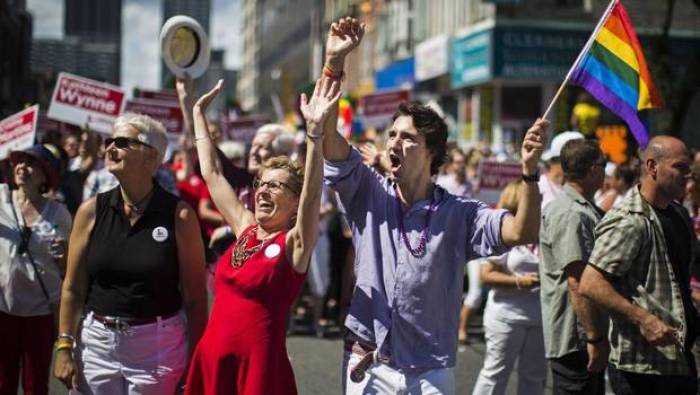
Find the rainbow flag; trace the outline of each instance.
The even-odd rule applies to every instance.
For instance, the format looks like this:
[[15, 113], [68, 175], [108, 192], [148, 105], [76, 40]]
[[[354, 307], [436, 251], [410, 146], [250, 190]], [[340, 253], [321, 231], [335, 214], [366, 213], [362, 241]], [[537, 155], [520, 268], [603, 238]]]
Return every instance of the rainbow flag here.
[[646, 127], [639, 117], [638, 111], [654, 108], [661, 108], [663, 104], [651, 78], [642, 50], [627, 13], [619, 0], [613, 0], [611, 6], [601, 20], [575, 65], [570, 80], [584, 88], [601, 103], [626, 122], [630, 130], [641, 147], [646, 147], [649, 137]]

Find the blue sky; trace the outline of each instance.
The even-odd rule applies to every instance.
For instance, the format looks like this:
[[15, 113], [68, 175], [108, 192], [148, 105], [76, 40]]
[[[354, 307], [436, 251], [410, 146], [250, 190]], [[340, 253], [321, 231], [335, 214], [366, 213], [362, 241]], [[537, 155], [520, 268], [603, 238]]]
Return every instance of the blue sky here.
[[[122, 21], [122, 85], [129, 93], [135, 85], [145, 88], [158, 88], [160, 67], [158, 35], [162, 24], [161, 0], [123, 0]], [[212, 0], [211, 27], [210, 38], [213, 48], [222, 48], [226, 50], [226, 67], [231, 68], [239, 68], [242, 51], [241, 8], [240, 0]], [[34, 17], [34, 30], [33, 34], [35, 38], [61, 38], [63, 34], [63, 0], [27, 0], [27, 7]]]

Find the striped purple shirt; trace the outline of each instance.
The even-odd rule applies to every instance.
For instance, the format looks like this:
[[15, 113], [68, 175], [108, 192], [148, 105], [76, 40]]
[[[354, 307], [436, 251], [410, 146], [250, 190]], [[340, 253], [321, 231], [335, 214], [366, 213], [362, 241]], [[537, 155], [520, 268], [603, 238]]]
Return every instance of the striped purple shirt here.
[[[501, 238], [501, 223], [507, 211], [492, 209], [480, 201], [456, 197], [438, 186], [433, 190], [434, 207], [428, 231], [429, 236], [425, 255], [415, 258], [405, 245], [400, 233], [399, 216], [401, 211], [392, 183], [363, 164], [359, 153], [353, 148], [347, 160], [334, 162], [325, 161], [325, 182], [338, 192], [340, 205], [352, 228], [356, 254], [355, 265], [357, 279], [348, 316], [344, 325], [356, 336], [366, 342], [377, 346], [381, 355], [389, 358], [389, 366], [406, 369], [430, 369], [454, 366], [456, 361], [458, 319], [460, 307], [465, 262], [475, 257], [497, 255], [506, 251]], [[412, 207], [403, 207], [403, 221], [410, 245], [416, 250], [426, 221], [430, 200], [415, 202]]]

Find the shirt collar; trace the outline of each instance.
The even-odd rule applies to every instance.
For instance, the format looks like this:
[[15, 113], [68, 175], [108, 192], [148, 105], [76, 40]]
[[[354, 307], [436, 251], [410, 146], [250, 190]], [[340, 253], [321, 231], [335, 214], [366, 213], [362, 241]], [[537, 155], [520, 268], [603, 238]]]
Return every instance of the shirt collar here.
[[625, 198], [623, 201], [623, 209], [631, 213], [635, 213], [642, 214], [648, 217], [651, 215], [651, 208], [649, 204], [645, 201], [641, 194], [639, 190], [639, 185], [633, 187], [629, 197]]
[[569, 197], [576, 202], [584, 205], [589, 204], [591, 204], [591, 202], [583, 197], [583, 196], [569, 185], [565, 184], [563, 188], [563, 192]]

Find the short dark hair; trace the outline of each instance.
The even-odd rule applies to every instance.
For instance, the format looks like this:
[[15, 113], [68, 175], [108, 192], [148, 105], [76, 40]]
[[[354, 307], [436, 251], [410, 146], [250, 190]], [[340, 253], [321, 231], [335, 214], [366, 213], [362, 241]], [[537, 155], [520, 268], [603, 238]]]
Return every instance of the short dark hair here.
[[599, 147], [597, 141], [581, 139], [576, 139], [568, 142], [562, 147], [560, 158], [563, 171], [566, 178], [572, 180], [581, 180], [588, 174], [592, 166], [598, 164], [605, 160], [602, 152]]
[[629, 187], [633, 186], [637, 181], [639, 177], [639, 167], [633, 162], [627, 162], [616, 167], [613, 174], [615, 178], [619, 178]]
[[394, 121], [401, 116], [410, 116], [417, 131], [425, 137], [426, 145], [429, 150], [433, 155], [431, 166], [431, 175], [437, 174], [441, 166], [446, 162], [447, 132], [447, 126], [443, 119], [431, 108], [415, 101], [401, 103], [391, 119]]

